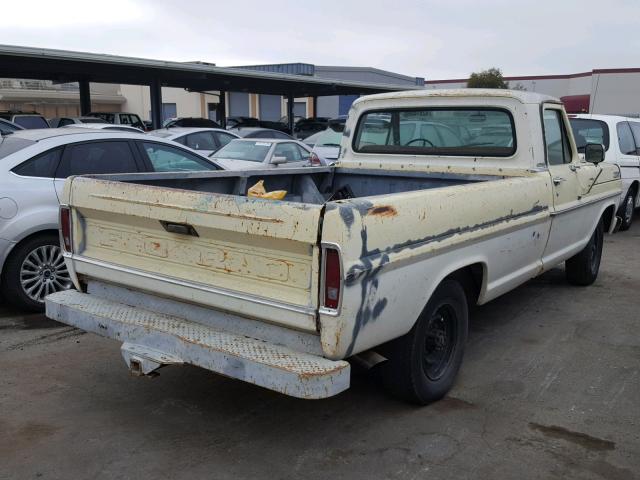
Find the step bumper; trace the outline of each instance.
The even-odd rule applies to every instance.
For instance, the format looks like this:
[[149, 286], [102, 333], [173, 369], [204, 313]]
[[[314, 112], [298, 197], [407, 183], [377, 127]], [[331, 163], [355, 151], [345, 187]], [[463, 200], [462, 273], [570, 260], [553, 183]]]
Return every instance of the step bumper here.
[[317, 399], [331, 397], [347, 389], [350, 381], [350, 364], [345, 361], [334, 361], [310, 354], [298, 352], [287, 347], [240, 335], [217, 330], [182, 318], [132, 306], [73, 290], [50, 294], [46, 299], [46, 315], [50, 318], [86, 331], [123, 342], [122, 353], [133, 373], [146, 375], [162, 365], [186, 363], [201, 367], [223, 375], [270, 389], [296, 398]]

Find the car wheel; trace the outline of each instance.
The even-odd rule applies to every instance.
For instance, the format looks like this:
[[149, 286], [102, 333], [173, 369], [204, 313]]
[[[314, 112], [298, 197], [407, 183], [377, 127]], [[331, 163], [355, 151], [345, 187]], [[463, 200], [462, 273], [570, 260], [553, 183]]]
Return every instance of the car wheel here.
[[19, 308], [38, 312], [44, 310], [44, 298], [51, 293], [72, 288], [73, 285], [62, 255], [58, 234], [48, 233], [33, 237], [16, 246], [14, 250], [6, 262], [2, 280], [3, 293], [6, 300]]
[[565, 271], [568, 282], [574, 285], [585, 286], [591, 285], [597, 279], [602, 254], [604, 235], [604, 228], [602, 218], [598, 224], [589, 241], [582, 251], [572, 257], [565, 262]]
[[622, 219], [620, 230], [624, 231], [629, 229], [632, 223], [634, 214], [635, 206], [635, 196], [633, 191], [629, 191], [626, 196], [624, 201], [620, 207], [619, 211], [619, 215]]
[[447, 279], [442, 282], [433, 294], [411, 331], [407, 334], [389, 343], [384, 351], [389, 360], [379, 367], [383, 383], [391, 393], [400, 398], [416, 404], [425, 405], [442, 398], [452, 387], [462, 361], [468, 330], [468, 310], [467, 299], [464, 289], [457, 281]]

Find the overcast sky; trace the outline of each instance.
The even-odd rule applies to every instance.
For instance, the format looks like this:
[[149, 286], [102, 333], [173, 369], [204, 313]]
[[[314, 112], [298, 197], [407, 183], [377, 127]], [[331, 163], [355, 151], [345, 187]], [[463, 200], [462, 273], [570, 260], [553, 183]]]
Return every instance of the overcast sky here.
[[55, 1], [24, 0], [3, 2], [0, 43], [84, 51], [180, 61], [201, 60], [222, 66], [267, 63], [304, 62], [322, 65], [370, 66], [429, 79], [468, 77], [471, 72], [495, 66], [506, 75], [526, 75], [576, 73], [594, 68], [640, 67], [640, 0], [526, 0], [450, 0], [445, 2], [412, 0], [377, 1], [373, 0], [208, 1], [202, 0], [73, 0]]

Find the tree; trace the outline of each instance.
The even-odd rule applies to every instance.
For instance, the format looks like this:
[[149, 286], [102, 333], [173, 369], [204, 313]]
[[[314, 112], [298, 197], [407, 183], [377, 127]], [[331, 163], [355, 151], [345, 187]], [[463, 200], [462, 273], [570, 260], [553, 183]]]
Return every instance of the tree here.
[[472, 73], [469, 78], [467, 84], [467, 88], [485, 88], [508, 89], [508, 83], [504, 81], [504, 79], [501, 70], [497, 68], [491, 68], [489, 69]]

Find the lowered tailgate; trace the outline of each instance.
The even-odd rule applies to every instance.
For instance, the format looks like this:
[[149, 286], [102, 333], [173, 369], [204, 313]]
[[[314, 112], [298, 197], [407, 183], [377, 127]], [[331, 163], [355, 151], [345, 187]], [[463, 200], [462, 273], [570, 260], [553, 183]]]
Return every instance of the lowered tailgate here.
[[65, 192], [72, 210], [73, 238], [72, 268], [78, 274], [220, 309], [308, 331], [315, 331], [318, 296], [319, 259], [318, 234], [322, 206], [283, 202], [80, 177], [69, 179]]

